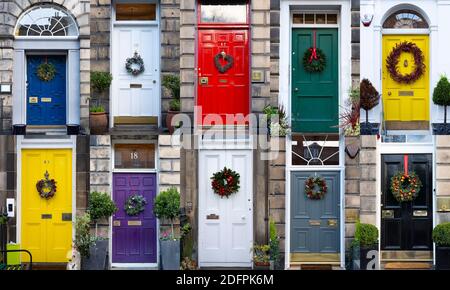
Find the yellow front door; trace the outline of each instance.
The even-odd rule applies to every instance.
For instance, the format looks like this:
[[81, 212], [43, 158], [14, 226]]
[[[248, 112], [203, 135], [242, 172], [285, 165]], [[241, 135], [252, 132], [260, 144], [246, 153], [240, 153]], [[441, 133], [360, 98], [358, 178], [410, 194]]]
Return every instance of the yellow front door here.
[[[22, 149], [21, 180], [21, 247], [30, 251], [33, 257], [33, 262], [39, 262], [54, 263], [67, 262], [67, 253], [71, 249], [72, 233], [72, 150], [70, 149]], [[56, 191], [53, 197], [46, 199], [40, 196], [37, 189], [37, 184], [40, 180], [45, 179], [45, 172], [48, 172], [48, 179], [56, 181]], [[22, 258], [25, 263], [28, 259], [27, 255], [23, 255]]]
[[[390, 124], [392, 129], [428, 129], [429, 113], [429, 46], [428, 35], [383, 35], [382, 75], [383, 79], [382, 84], [382, 93], [384, 114], [384, 118], [389, 129]], [[386, 59], [396, 45], [405, 41], [414, 43], [422, 50], [424, 57], [425, 71], [422, 77], [416, 81], [410, 84], [399, 83], [393, 80], [386, 67]], [[398, 69], [401, 74], [410, 74], [414, 69], [414, 56], [410, 53], [402, 53], [399, 60]]]

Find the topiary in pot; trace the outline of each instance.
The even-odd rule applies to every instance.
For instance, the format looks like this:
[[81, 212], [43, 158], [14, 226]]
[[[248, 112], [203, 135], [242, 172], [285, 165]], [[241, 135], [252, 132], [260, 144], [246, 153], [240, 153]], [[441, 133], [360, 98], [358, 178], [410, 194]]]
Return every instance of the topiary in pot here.
[[90, 133], [93, 135], [100, 135], [104, 134], [107, 130], [108, 124], [108, 120], [107, 115], [103, 106], [99, 105], [97, 106], [92, 106], [90, 109]]
[[433, 230], [432, 234], [432, 238], [436, 246], [436, 269], [443, 270], [450, 270], [450, 222], [446, 222], [448, 223], [443, 223], [436, 226]]
[[[359, 269], [364, 270], [368, 270], [368, 264], [375, 258], [377, 259], [373, 265], [371, 269], [376, 269], [378, 265], [378, 240], [379, 233], [377, 227], [371, 224], [366, 224], [357, 222], [355, 230], [355, 239], [352, 246], [356, 246], [359, 257]], [[373, 256], [375, 253], [375, 257]]]
[[174, 186], [164, 191], [163, 191], [155, 197], [154, 204], [154, 214], [160, 219], [166, 219], [170, 221], [171, 226], [171, 230], [170, 234], [161, 234], [160, 243], [162, 267], [163, 270], [178, 270], [180, 267], [180, 243], [179, 239], [175, 237], [174, 230], [174, 220], [179, 217], [180, 211], [180, 195], [178, 191]]
[[180, 80], [179, 76], [175, 75], [165, 75], [163, 78], [162, 85], [171, 92], [171, 97], [173, 98], [169, 103], [169, 110], [166, 117], [166, 125], [170, 133], [172, 135], [174, 131], [174, 127], [172, 124], [172, 120], [175, 115], [179, 112], [181, 108], [180, 95]]
[[448, 131], [446, 128], [447, 126], [447, 108], [450, 104], [450, 83], [447, 78], [446, 76], [441, 76], [440, 80], [439, 81], [434, 89], [433, 94], [433, 100], [434, 104], [442, 106], [444, 106], [444, 125], [439, 126], [439, 125], [435, 126], [435, 128], [442, 127], [438, 129], [438, 131], [444, 133]]
[[109, 88], [113, 79], [111, 74], [108, 72], [92, 71], [90, 76], [91, 78], [91, 84], [92, 88], [98, 92], [102, 92]]
[[[368, 79], [363, 79], [360, 84], [360, 107], [364, 109], [366, 112], [366, 121], [364, 126], [367, 128], [371, 128], [368, 121], [368, 111], [372, 109], [378, 105], [379, 103], [380, 96], [378, 92], [372, 84]], [[369, 132], [372, 129], [368, 129]], [[366, 133], [368, 132], [363, 132]]]

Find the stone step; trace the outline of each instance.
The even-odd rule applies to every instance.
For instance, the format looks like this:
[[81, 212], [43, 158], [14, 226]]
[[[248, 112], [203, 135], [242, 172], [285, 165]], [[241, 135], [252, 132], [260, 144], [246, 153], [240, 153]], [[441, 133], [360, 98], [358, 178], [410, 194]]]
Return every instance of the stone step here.
[[387, 270], [431, 270], [432, 268], [432, 263], [428, 262], [388, 262], [383, 265], [382, 263], [382, 269]]

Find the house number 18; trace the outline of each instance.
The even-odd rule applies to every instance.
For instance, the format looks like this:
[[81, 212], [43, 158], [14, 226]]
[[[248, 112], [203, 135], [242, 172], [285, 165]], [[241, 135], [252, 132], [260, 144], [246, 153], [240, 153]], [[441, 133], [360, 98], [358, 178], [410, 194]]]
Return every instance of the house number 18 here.
[[132, 160], [136, 160], [139, 159], [139, 154], [136, 152], [132, 152], [130, 153], [131, 157]]

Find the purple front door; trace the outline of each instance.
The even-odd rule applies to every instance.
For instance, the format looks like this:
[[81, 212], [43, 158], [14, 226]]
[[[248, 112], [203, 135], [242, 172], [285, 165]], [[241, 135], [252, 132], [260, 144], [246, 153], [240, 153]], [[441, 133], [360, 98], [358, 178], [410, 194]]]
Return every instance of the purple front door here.
[[[153, 202], [156, 195], [156, 174], [148, 173], [113, 173], [113, 196], [117, 206], [119, 209], [113, 217], [113, 227], [112, 260], [113, 263], [157, 263], [157, 243], [156, 226], [157, 228], [156, 218], [153, 213]], [[129, 196], [135, 194], [143, 195], [148, 202], [143, 212], [135, 216], [128, 216], [124, 209], [125, 202]]]

